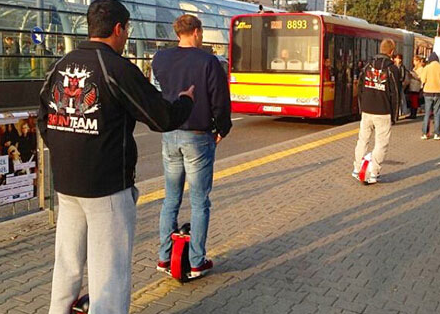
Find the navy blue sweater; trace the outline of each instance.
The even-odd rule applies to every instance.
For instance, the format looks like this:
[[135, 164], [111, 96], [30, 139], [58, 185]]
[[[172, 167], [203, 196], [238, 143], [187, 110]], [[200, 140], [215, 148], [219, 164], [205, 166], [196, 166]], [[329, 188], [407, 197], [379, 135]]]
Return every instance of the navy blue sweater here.
[[216, 57], [198, 48], [186, 47], [177, 47], [157, 52], [152, 63], [153, 72], [160, 85], [164, 98], [168, 100], [174, 100], [181, 91], [188, 89], [191, 85], [195, 85], [194, 98], [194, 107], [190, 116], [179, 128], [182, 130], [213, 131], [218, 132], [223, 138], [228, 134], [232, 125], [231, 121], [230, 106], [230, 95], [226, 75], [220, 63]]

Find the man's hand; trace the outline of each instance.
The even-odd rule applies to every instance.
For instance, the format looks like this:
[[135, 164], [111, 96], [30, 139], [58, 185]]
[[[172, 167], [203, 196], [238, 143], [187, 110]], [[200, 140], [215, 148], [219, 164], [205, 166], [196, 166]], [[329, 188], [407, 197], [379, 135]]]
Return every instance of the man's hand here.
[[180, 97], [181, 96], [186, 96], [190, 97], [194, 102], [194, 92], [195, 86], [193, 85], [191, 85], [188, 90], [187, 90], [180, 92], [178, 96]]
[[215, 143], [216, 145], [223, 139], [219, 133], [215, 133], [214, 136]]

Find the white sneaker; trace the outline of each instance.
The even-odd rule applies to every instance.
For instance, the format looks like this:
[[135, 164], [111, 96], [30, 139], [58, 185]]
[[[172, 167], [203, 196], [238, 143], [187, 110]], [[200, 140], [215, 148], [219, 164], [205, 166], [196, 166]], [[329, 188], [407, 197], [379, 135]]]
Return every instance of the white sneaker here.
[[353, 178], [356, 178], [354, 179], [359, 180], [359, 172], [358, 172], [354, 170], [353, 170], [352, 174], [351, 174]]
[[374, 184], [378, 182], [379, 182], [379, 177], [381, 176], [377, 175], [370, 175], [370, 176], [366, 181], [367, 184]]
[[195, 279], [199, 277], [201, 277], [205, 275], [212, 270], [213, 266], [213, 264], [212, 260], [207, 260], [205, 259], [204, 263], [200, 266], [195, 268], [191, 267], [191, 272], [189, 278], [191, 279]]
[[437, 134], [435, 134], [433, 139], [436, 140], [440, 140], [440, 136]]
[[422, 140], [428, 140], [428, 136], [425, 134], [424, 133], [421, 137]]

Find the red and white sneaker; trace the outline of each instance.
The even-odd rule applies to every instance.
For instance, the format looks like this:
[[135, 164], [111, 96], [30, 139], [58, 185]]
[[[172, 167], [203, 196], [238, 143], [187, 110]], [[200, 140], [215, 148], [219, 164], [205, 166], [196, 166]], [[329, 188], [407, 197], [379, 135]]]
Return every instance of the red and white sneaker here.
[[190, 279], [194, 279], [205, 275], [213, 268], [213, 264], [212, 260], [206, 260], [206, 258], [204, 262], [201, 266], [197, 267], [191, 267], [191, 273], [189, 277]]
[[170, 274], [170, 261], [165, 262], [159, 261], [157, 267], [156, 266], [157, 271], [162, 272], [169, 274]]

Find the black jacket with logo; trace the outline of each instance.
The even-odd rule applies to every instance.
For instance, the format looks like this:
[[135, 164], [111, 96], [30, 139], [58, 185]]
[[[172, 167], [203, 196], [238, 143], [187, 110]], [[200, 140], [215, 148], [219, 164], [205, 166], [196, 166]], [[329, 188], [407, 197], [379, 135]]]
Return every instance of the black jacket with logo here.
[[147, 80], [137, 66], [119, 55], [109, 46], [103, 43], [86, 41], [80, 44], [78, 49], [68, 54], [52, 66], [46, 76], [46, 80], [40, 94], [40, 105], [38, 124], [43, 139], [49, 149], [54, 178], [54, 187], [56, 191], [68, 195], [80, 197], [100, 197], [112, 194], [134, 185], [135, 167], [137, 160], [137, 149], [133, 134], [136, 121], [144, 122], [154, 131], [164, 132], [176, 129], [189, 117], [193, 106], [192, 100], [186, 95], [171, 103], [162, 98], [161, 94]]
[[359, 79], [358, 94], [361, 111], [372, 114], [382, 115], [391, 114], [392, 119], [394, 119], [396, 111], [399, 106], [400, 99], [399, 92], [401, 88], [399, 76], [399, 71], [392, 61], [389, 56], [383, 54], [379, 54], [375, 56], [374, 60], [366, 65], [362, 71]]

